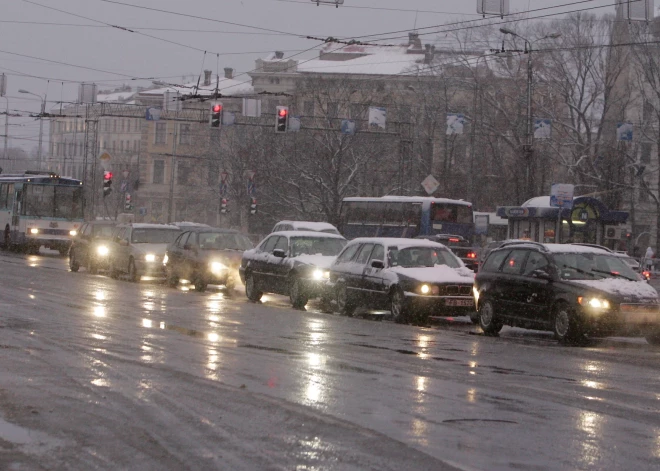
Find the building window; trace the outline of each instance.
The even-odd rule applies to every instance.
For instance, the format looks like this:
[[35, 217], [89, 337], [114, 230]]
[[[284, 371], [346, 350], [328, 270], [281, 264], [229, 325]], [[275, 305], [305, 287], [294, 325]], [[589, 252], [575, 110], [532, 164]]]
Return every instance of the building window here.
[[167, 123], [165, 123], [157, 122], [155, 126], [155, 144], [166, 144]]
[[133, 152], [136, 153], [138, 152], [138, 145], [139, 141], [137, 140], [136, 139], [133, 143]]
[[124, 149], [124, 141], [122, 140], [120, 140], [120, 152], [123, 153]]
[[327, 105], [327, 116], [330, 120], [331, 119], [337, 118], [338, 114], [338, 103], [336, 102], [329, 102]]
[[117, 119], [114, 119], [113, 122], [113, 132], [117, 133]]
[[189, 124], [180, 124], [179, 127], [179, 144], [183, 144], [186, 145], [191, 144], [191, 125]]
[[184, 185], [188, 184], [190, 175], [190, 166], [186, 163], [178, 162], [177, 167], [177, 185]]
[[165, 164], [164, 160], [154, 160], [153, 165], [153, 178], [152, 182], [155, 184], [164, 184], [164, 170]]
[[648, 142], [642, 142], [641, 144], [640, 163], [645, 164], [649, 164], [651, 161], [652, 143]]
[[305, 100], [303, 106], [303, 110], [304, 116], [314, 116], [315, 108], [315, 104], [313, 100]]
[[153, 222], [159, 222], [162, 220], [163, 214], [163, 202], [152, 202], [151, 206], [152, 218]]

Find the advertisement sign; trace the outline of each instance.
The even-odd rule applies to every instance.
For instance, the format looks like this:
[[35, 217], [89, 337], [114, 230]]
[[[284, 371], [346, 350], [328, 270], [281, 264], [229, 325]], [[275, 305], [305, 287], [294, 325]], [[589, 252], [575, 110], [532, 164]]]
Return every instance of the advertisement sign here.
[[387, 113], [386, 108], [378, 107], [369, 107], [369, 128], [378, 130], [379, 129], [386, 130], [386, 117]]
[[551, 207], [572, 208], [574, 191], [574, 184], [552, 184], [551, 190], [550, 203]]
[[446, 129], [446, 135], [463, 134], [463, 131], [466, 120], [463, 114], [452, 113], [448, 113], [446, 119], [447, 128]]

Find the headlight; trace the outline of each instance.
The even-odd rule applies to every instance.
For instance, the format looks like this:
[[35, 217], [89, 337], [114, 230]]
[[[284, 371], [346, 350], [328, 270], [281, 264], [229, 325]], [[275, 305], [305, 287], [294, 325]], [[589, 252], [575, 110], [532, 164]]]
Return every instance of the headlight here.
[[420, 287], [421, 294], [428, 294], [431, 290], [429, 286], [425, 284]]
[[591, 297], [578, 297], [578, 303], [583, 306], [586, 306], [597, 309], [610, 309], [610, 302], [606, 299]]
[[69, 232], [70, 236], [75, 237], [77, 234], [77, 230], [72, 230]]
[[37, 228], [31, 228], [30, 231], [31, 234], [37, 234], [39, 233], [39, 229]]
[[315, 280], [329, 279], [329, 271], [325, 271], [317, 268], [313, 270], [312, 274], [312, 278]]
[[222, 263], [217, 261], [215, 262], [211, 262], [210, 265], [211, 270], [213, 273], [217, 273], [223, 270], [226, 270], [228, 267]]
[[150, 253], [145, 255], [145, 261], [148, 262], [155, 262], [156, 258], [155, 254], [152, 254]]
[[165, 254], [163, 258], [162, 264], [163, 262], [164, 266], [168, 262], [169, 258], [167, 254]]
[[109, 254], [109, 250], [107, 246], [103, 246], [103, 245], [97, 247], [97, 254], [100, 256], [106, 256]]

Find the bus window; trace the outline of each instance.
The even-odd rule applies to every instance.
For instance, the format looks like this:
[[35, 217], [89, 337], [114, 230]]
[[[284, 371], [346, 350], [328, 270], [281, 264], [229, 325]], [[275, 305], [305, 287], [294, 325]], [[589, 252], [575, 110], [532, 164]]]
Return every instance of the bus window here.
[[0, 209], [6, 209], [8, 208], [8, 204], [7, 193], [9, 184], [4, 183], [6, 184], [0, 184]]
[[450, 205], [441, 203], [434, 203], [432, 209], [431, 220], [439, 222], [462, 223], [471, 223], [473, 220], [472, 210], [470, 206], [466, 206], [455, 204]]

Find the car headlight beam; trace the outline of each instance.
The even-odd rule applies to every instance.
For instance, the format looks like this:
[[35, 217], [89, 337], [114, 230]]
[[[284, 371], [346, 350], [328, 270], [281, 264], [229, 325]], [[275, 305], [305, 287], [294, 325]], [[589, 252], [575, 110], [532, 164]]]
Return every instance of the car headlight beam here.
[[227, 269], [228, 267], [224, 264], [222, 262], [214, 261], [210, 263], [210, 268], [213, 273], [217, 273]]
[[578, 299], [578, 303], [583, 306], [590, 307], [596, 309], [609, 309], [611, 306], [610, 302], [606, 299], [593, 297], [584, 297], [580, 296]]
[[156, 258], [155, 254], [151, 253], [149, 253], [145, 255], [145, 261], [148, 262], [155, 262]]
[[312, 278], [315, 280], [320, 280], [329, 278], [329, 272], [317, 268], [312, 271]]
[[75, 237], [77, 234], [78, 233], [77, 230], [73, 229], [75, 230], [70, 230], [69, 232], [70, 236]]
[[31, 228], [30, 230], [30, 234], [31, 234], [35, 235], [39, 233], [39, 229], [37, 228]]
[[98, 246], [96, 250], [98, 255], [101, 256], [107, 256], [109, 253], [109, 249], [107, 246], [103, 245], [99, 246]]
[[167, 254], [165, 254], [163, 258], [163, 261], [162, 262], [164, 265], [168, 263], [169, 258]]

